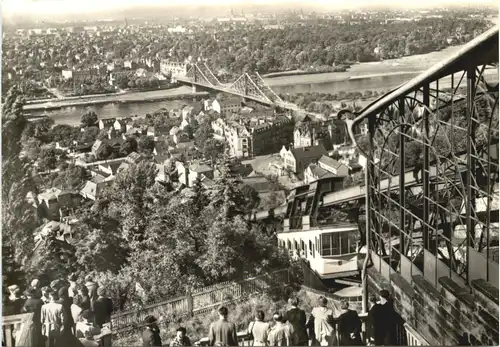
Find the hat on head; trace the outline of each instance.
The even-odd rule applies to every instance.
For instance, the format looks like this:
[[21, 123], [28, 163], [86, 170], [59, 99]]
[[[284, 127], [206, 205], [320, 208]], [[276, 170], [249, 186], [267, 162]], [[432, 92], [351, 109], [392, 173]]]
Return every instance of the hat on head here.
[[15, 284], [10, 286], [9, 285], [8, 290], [11, 292], [13, 292], [19, 289], [19, 286]]

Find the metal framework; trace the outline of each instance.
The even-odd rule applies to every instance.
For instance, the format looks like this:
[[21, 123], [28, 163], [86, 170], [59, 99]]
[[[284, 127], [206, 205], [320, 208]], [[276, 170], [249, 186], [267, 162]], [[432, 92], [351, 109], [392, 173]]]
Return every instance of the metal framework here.
[[292, 104], [286, 103], [268, 86], [265, 83], [261, 76], [256, 72], [252, 74], [248, 73], [245, 73], [241, 76], [232, 84], [228, 86], [221, 83], [205, 63], [196, 63], [191, 66], [186, 75], [186, 77], [196, 83], [212, 87], [217, 87], [224, 90], [244, 96], [255, 98], [270, 103], [281, 105], [296, 106]]
[[[413, 275], [421, 274], [433, 284], [439, 277], [446, 276], [468, 286], [472, 279], [481, 278], [494, 282], [498, 280], [498, 249], [499, 239], [498, 218], [499, 170], [498, 147], [498, 26], [472, 41], [455, 55], [387, 94], [367, 107], [352, 123], [349, 130], [352, 139], [368, 159], [366, 185], [367, 223], [371, 250], [383, 264], [379, 264], [382, 274], [390, 280], [390, 272], [398, 272], [410, 281]], [[368, 122], [368, 135], [360, 135], [359, 127]]]

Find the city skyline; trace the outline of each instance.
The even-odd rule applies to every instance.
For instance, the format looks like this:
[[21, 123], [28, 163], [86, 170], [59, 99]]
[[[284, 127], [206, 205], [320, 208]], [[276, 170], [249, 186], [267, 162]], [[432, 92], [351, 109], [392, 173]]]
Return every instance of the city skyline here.
[[[302, 0], [275, 0], [271, 1], [259, 0], [246, 1], [240, 0], [171, 0], [167, 1], [161, 0], [111, 0], [107, 1], [91, 0], [84, 2], [73, 0], [4, 0], [2, 6], [3, 17], [14, 15], [40, 15], [85, 14], [103, 12], [120, 9], [124, 10], [138, 7], [145, 8], [193, 6], [210, 7], [245, 6], [288, 6], [292, 8], [298, 6], [328, 10], [338, 10], [368, 7], [392, 7], [397, 8], [403, 6], [402, 2], [391, 0], [381, 1], [359, 0], [315, 0], [306, 2]], [[454, 1], [446, 0], [422, 0], [418, 1], [408, 1], [404, 2], [404, 8], [449, 7], [460, 5], [495, 6], [497, 1], [489, 0], [458, 0]]]

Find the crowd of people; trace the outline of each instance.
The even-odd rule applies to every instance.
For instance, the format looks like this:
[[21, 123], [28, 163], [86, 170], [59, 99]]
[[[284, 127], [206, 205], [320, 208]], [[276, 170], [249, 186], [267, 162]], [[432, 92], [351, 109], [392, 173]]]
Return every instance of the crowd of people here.
[[[341, 302], [341, 313], [338, 317], [334, 317], [334, 312], [328, 306], [328, 299], [322, 296], [318, 300], [318, 306], [314, 307], [308, 318], [305, 311], [299, 308], [299, 300], [296, 296], [289, 299], [290, 309], [284, 313], [278, 312], [274, 313], [271, 321], [266, 323], [264, 311], [256, 311], [255, 320], [248, 325], [247, 335], [253, 346], [357, 346], [364, 345], [362, 337], [362, 322], [356, 310], [349, 309], [349, 304], [346, 300]], [[371, 304], [366, 323], [366, 340], [368, 345], [377, 346], [396, 345], [396, 318], [390, 294], [387, 290], [381, 290], [379, 294], [379, 301], [375, 295], [368, 296]], [[210, 325], [208, 339], [208, 346], [238, 346], [238, 337], [235, 323], [228, 320], [228, 310], [225, 306], [218, 309], [219, 319]], [[156, 318], [152, 316], [148, 316], [145, 321], [146, 328], [142, 335], [144, 347], [163, 347]], [[169, 346], [190, 346], [191, 342], [184, 327], [179, 327], [175, 338]]]
[[[106, 296], [105, 288], [100, 287], [89, 275], [81, 282], [73, 273], [66, 281], [58, 280], [42, 287], [38, 279], [33, 280], [23, 296], [19, 285], [8, 286], [10, 295], [5, 299], [3, 316], [34, 312], [34, 321], [39, 321], [39, 325], [34, 325], [35, 333], [39, 336], [40, 346], [53, 347], [73, 345], [71, 341], [78, 339], [84, 347], [111, 347], [111, 315], [113, 311], [113, 301]], [[299, 307], [299, 300], [296, 296], [289, 299], [290, 309], [283, 313], [279, 312], [274, 313], [271, 321], [267, 322], [263, 311], [259, 310], [247, 330], [247, 339], [251, 340], [253, 346], [356, 346], [363, 345], [361, 319], [355, 310], [350, 309], [348, 301], [342, 301], [340, 307], [342, 312], [338, 317], [334, 317], [334, 312], [328, 306], [328, 299], [322, 296], [318, 300], [317, 306], [313, 308], [308, 317], [305, 311]], [[396, 321], [392, 301], [388, 290], [381, 290], [378, 298], [374, 295], [369, 295], [369, 300], [371, 305], [366, 322], [366, 340], [368, 345], [380, 346], [396, 344]], [[218, 309], [219, 319], [209, 326], [208, 346], [238, 346], [238, 340], [236, 324], [228, 320], [228, 308], [222, 307]], [[157, 320], [154, 316], [147, 316], [144, 323], [145, 329], [142, 333], [143, 347], [163, 347]], [[191, 342], [184, 327], [179, 327], [169, 346], [192, 346]]]
[[[8, 286], [9, 295], [5, 301], [3, 312], [4, 316], [25, 313], [34, 313], [34, 320], [41, 323], [34, 325], [35, 333], [39, 338], [40, 346], [53, 347], [73, 345], [76, 337], [86, 347], [111, 346], [111, 315], [113, 311], [113, 301], [106, 296], [105, 288], [100, 287], [93, 280], [91, 276], [87, 276], [82, 282], [73, 274], [68, 277], [67, 281], [61, 280], [52, 281], [48, 286], [41, 286], [39, 279], [34, 279], [23, 294], [20, 287], [16, 285]], [[19, 336], [14, 335], [14, 340]]]

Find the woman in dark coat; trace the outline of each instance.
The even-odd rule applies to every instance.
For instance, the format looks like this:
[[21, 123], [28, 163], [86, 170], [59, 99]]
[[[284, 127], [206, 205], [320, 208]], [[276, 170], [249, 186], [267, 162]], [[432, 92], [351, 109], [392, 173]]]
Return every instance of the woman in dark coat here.
[[338, 318], [338, 330], [340, 341], [339, 346], [347, 346], [351, 345], [358, 346], [364, 345], [361, 338], [361, 331], [362, 323], [359, 317], [357, 311], [348, 309], [349, 305], [347, 301], [343, 300], [341, 304], [342, 314]]
[[78, 306], [83, 310], [81, 311], [90, 310], [91, 308], [90, 299], [88, 289], [85, 285], [83, 285], [78, 289], [78, 293], [74, 298], [74, 304]]
[[75, 324], [73, 320], [73, 317], [71, 309], [72, 302], [72, 298], [69, 297], [68, 292], [68, 288], [67, 287], [63, 287], [58, 290], [59, 297], [59, 301], [58, 301], [63, 307], [64, 328], [64, 332], [67, 333], [73, 333], [73, 329]]

